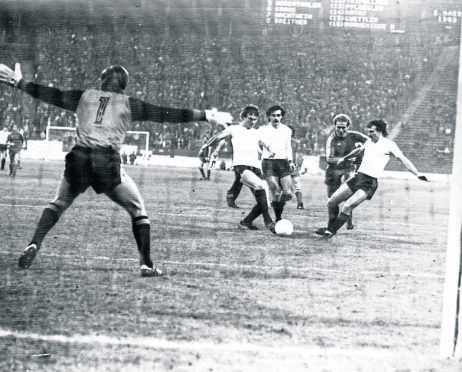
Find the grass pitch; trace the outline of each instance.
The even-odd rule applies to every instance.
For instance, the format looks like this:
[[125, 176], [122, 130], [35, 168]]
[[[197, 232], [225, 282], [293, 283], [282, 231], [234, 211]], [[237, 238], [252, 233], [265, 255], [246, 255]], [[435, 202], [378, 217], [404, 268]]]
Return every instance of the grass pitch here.
[[233, 172], [213, 171], [211, 182], [200, 181], [198, 169], [155, 167], [126, 167], [144, 197], [152, 226], [152, 251], [156, 264], [168, 270], [169, 278], [140, 278], [138, 268], [138, 256], [128, 214], [103, 195], [97, 196], [91, 189], [79, 197], [46, 238], [41, 250], [29, 270], [18, 270], [17, 259], [29, 240], [42, 209], [53, 196], [64, 165], [58, 162], [25, 161], [15, 180], [0, 172], [0, 370], [89, 370], [260, 371], [309, 370], [314, 371], [396, 371], [459, 370], [459, 362], [438, 359], [448, 215], [448, 183], [396, 180], [380, 180], [376, 197], [358, 208], [354, 214], [355, 230], [342, 230], [330, 241], [321, 240], [312, 233], [326, 223], [326, 193], [322, 177], [302, 176], [305, 210], [297, 210], [293, 201], [287, 204], [284, 216], [292, 221], [295, 230], [291, 237], [276, 237], [263, 228], [263, 220], [258, 220], [259, 231], [241, 230], [237, 225], [254, 203], [250, 193], [245, 187], [237, 202], [241, 209], [229, 209], [224, 202], [226, 191], [233, 179]]

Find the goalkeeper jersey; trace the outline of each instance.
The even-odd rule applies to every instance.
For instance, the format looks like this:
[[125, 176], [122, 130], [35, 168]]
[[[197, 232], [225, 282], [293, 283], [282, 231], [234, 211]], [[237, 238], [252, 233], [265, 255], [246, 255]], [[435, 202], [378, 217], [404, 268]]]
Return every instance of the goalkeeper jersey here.
[[141, 100], [122, 94], [95, 89], [62, 91], [59, 89], [21, 80], [19, 88], [35, 98], [58, 107], [76, 112], [78, 121], [77, 136], [76, 144], [88, 147], [111, 147], [119, 152], [123, 142], [126, 130], [130, 130], [132, 121], [146, 121], [175, 123], [206, 120], [205, 111], [186, 109], [180, 109], [156, 106]]

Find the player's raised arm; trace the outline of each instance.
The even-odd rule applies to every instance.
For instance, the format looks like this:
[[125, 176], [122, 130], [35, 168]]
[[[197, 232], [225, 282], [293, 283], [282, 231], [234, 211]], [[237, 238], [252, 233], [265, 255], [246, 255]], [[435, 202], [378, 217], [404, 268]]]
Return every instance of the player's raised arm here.
[[0, 82], [21, 90], [35, 98], [58, 107], [75, 112], [80, 99], [83, 93], [83, 90], [77, 90], [63, 91], [57, 88], [49, 87], [31, 82], [25, 80], [22, 75], [19, 63], [15, 63], [15, 71], [11, 70], [8, 66], [0, 63]]

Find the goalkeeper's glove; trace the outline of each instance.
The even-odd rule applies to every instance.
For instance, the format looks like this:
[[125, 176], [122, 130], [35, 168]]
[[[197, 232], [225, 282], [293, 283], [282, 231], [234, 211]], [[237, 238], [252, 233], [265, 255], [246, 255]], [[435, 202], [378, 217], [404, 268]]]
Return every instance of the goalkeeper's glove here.
[[226, 112], [217, 111], [217, 110], [218, 109], [214, 108], [210, 110], [205, 110], [206, 120], [211, 123], [213, 124], [217, 124], [225, 126], [229, 125], [232, 123], [233, 119], [232, 115]]
[[7, 66], [3, 64], [0, 64], [0, 82], [3, 83], [7, 84], [13, 87], [17, 87], [17, 86], [22, 78], [21, 68], [19, 63], [15, 63], [15, 69], [14, 71]]

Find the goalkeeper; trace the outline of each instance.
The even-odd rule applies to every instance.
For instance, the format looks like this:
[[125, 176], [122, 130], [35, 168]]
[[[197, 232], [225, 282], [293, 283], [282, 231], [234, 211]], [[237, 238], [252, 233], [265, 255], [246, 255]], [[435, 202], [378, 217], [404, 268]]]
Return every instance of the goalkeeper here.
[[103, 193], [126, 210], [131, 217], [133, 233], [139, 250], [141, 277], [163, 276], [166, 272], [154, 266], [150, 256], [150, 224], [143, 200], [133, 180], [121, 169], [120, 150], [126, 131], [131, 130], [131, 121], [146, 121], [176, 123], [194, 121], [207, 121], [225, 125], [233, 120], [230, 114], [213, 110], [197, 110], [160, 107], [126, 95], [125, 91], [129, 78], [127, 70], [119, 65], [107, 67], [101, 74], [101, 87], [97, 89], [63, 91], [59, 89], [29, 82], [22, 78], [20, 65], [16, 64], [14, 71], [7, 66], [0, 64], [0, 81], [18, 89], [42, 101], [76, 113], [78, 120], [76, 144], [66, 156], [64, 173], [58, 185], [56, 196], [44, 209], [32, 238], [20, 257], [18, 263], [19, 267], [25, 269], [30, 266], [41, 246], [43, 239], [78, 195], [91, 186], [98, 194]]

